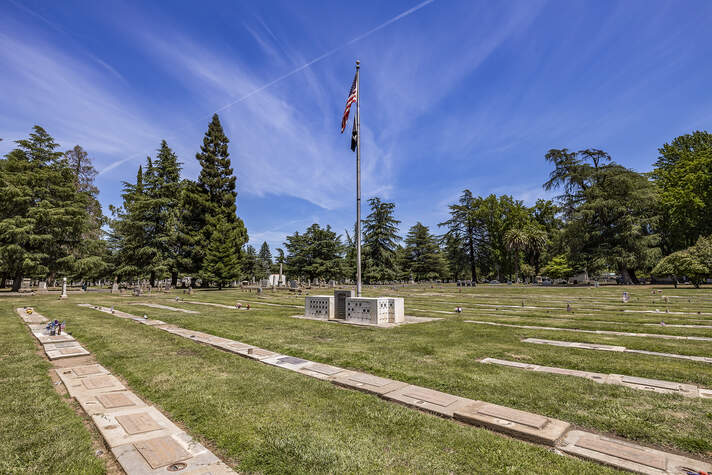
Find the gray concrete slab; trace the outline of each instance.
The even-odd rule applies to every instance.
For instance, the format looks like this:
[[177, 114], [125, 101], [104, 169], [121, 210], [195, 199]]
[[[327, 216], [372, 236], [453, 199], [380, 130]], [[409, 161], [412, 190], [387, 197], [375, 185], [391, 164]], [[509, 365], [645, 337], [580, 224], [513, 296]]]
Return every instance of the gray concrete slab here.
[[76, 342], [64, 342], [60, 343], [49, 343], [44, 345], [44, 350], [49, 360], [53, 360], [78, 356], [88, 355], [91, 353]]
[[294, 371], [296, 371], [313, 362], [291, 356], [279, 355], [267, 358], [260, 360], [264, 363]]
[[68, 334], [64, 333], [60, 335], [49, 335], [42, 333], [37, 333], [33, 332], [33, 334], [41, 344], [45, 345], [51, 343], [72, 342], [76, 341], [74, 337]]
[[403, 404], [407, 406], [435, 414], [443, 417], [452, 418], [455, 411], [463, 409], [475, 401], [430, 389], [412, 385], [408, 385], [381, 395], [384, 399]]
[[178, 433], [183, 432], [155, 408], [151, 407], [132, 408], [92, 415], [93, 420], [109, 447], [113, 447]]
[[134, 409], [148, 406], [131, 391], [125, 390], [124, 391], [102, 392], [104, 393], [90, 392], [79, 392], [75, 398], [89, 416], [101, 414], [120, 411], [127, 409]]
[[344, 387], [370, 393], [382, 395], [409, 385], [407, 383], [379, 377], [364, 373], [352, 371], [344, 371], [331, 377], [331, 381], [335, 384]]
[[557, 447], [564, 452], [576, 456], [621, 469], [646, 474], [670, 474], [685, 473], [681, 468], [685, 467], [699, 472], [702, 471], [709, 472], [712, 468], [711, 464], [690, 458], [668, 453], [658, 450], [628, 442], [578, 430], [574, 430], [569, 432]]
[[113, 375], [107, 374], [90, 375], [83, 377], [77, 377], [73, 374], [67, 373], [67, 369], [62, 370], [58, 370], [57, 373], [65, 386], [70, 396], [77, 398], [108, 392], [126, 390], [123, 384]]
[[463, 422], [488, 428], [492, 430], [505, 433], [521, 439], [552, 446], [570, 429], [570, 423], [527, 412], [487, 403], [476, 401], [467, 406], [454, 412], [454, 418]]
[[338, 375], [347, 371], [345, 369], [329, 365], [313, 362], [303, 366], [299, 369], [297, 371], [308, 376], [324, 380], [329, 380]]
[[263, 349], [255, 347], [251, 347], [243, 350], [238, 350], [237, 353], [246, 357], [260, 361], [271, 357], [278, 356], [284, 356], [277, 353], [273, 352]]
[[23, 308], [24, 307], [20, 307], [15, 310], [25, 323], [32, 324], [39, 324], [48, 322], [48, 319], [42, 315], [38, 313], [31, 307]]
[[112, 448], [112, 452], [121, 466], [127, 474], [166, 475], [175, 473], [197, 475], [219, 475], [235, 473], [232, 469], [222, 462], [206, 448], [193, 439], [185, 432], [153, 438]]

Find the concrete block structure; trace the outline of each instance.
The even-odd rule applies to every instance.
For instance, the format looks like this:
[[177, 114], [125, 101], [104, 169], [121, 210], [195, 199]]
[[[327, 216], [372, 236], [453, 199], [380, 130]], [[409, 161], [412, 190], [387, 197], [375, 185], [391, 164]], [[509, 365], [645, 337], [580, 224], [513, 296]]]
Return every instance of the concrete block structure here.
[[402, 298], [386, 297], [369, 298], [367, 297], [346, 297], [346, 320], [356, 323], [373, 324], [401, 323], [405, 321], [404, 312], [404, 302]]
[[335, 308], [335, 319], [346, 319], [346, 299], [355, 296], [354, 290], [334, 290]]
[[314, 296], [306, 296], [305, 301], [305, 317], [312, 318], [317, 318], [327, 320], [335, 319], [335, 310], [334, 297], [327, 295], [316, 295]]

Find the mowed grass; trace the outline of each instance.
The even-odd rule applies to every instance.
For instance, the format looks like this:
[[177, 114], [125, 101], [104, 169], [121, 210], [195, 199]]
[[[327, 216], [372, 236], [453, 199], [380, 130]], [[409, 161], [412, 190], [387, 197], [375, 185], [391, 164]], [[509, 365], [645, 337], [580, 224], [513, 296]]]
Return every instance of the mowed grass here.
[[82, 420], [54, 389], [48, 373], [50, 364], [39, 355], [33, 338], [23, 322], [14, 311], [14, 306], [6, 301], [0, 305], [0, 474], [48, 473], [87, 474], [104, 472], [104, 463], [94, 456], [90, 435]]
[[[574, 369], [677, 381], [712, 388], [712, 364], [645, 355], [573, 349], [521, 343], [527, 337], [610, 344], [651, 351], [704, 356], [712, 356], [712, 342], [604, 335], [561, 331], [522, 329], [465, 323], [468, 319], [532, 325], [673, 334], [712, 336], [712, 329], [642, 326], [674, 318], [677, 323], [701, 324], [693, 320], [712, 318], [712, 297], [710, 290], [666, 289], [665, 294], [679, 296], [663, 306], [661, 296], [651, 296], [648, 288], [603, 287], [595, 289], [528, 288], [511, 286], [469, 288], [460, 293], [453, 285], [445, 288], [366, 289], [366, 294], [404, 295], [407, 314], [444, 318], [440, 321], [400, 326], [392, 329], [368, 328], [290, 318], [300, 309], [264, 304], [298, 305], [304, 298], [283, 293], [258, 295], [241, 291], [199, 291], [189, 299], [230, 304], [251, 302], [251, 311], [218, 308], [171, 301], [172, 296], [112, 297], [87, 294], [82, 301], [111, 305], [133, 314], [146, 314], [180, 326], [242, 341], [275, 351], [408, 382], [465, 397], [500, 404], [561, 419], [587, 429], [601, 431], [643, 443], [709, 458], [712, 454], [712, 400], [653, 393], [619, 386], [598, 384], [585, 379], [482, 364], [476, 360], [489, 357]], [[198, 316], [129, 304], [136, 301], [153, 302], [199, 311]], [[626, 313], [622, 310], [664, 309], [672, 311], [690, 311], [692, 315]], [[620, 300], [623, 289], [632, 293], [632, 301], [624, 307]], [[457, 304], [464, 307], [463, 315], [448, 314]], [[566, 313], [566, 303], [571, 301], [575, 314]], [[312, 294], [329, 293], [331, 289], [311, 290]], [[598, 323], [592, 320], [614, 321], [622, 325]], [[537, 309], [521, 309], [521, 301]]]
[[[125, 379], [135, 392], [160, 408], [241, 472], [286, 473], [614, 473], [598, 465], [555, 454], [551, 450], [497, 435], [485, 430], [456, 423], [387, 402], [371, 395], [340, 388], [329, 383], [239, 357], [162, 331], [75, 305], [87, 301], [100, 302], [140, 314], [138, 307], [123, 304], [129, 299], [87, 295], [82, 298], [73, 296], [66, 302], [47, 297], [34, 298], [32, 304], [47, 317], [67, 320], [69, 331], [107, 367]], [[303, 329], [303, 336], [313, 332], [317, 341], [349, 337], [354, 345], [364, 345], [353, 337], [380, 334], [367, 330], [331, 325], [316, 326], [275, 314], [275, 309], [241, 312], [200, 307], [201, 315], [188, 315], [148, 308], [150, 316], [167, 315], [166, 319], [192, 327], [198, 322], [215, 328], [217, 334], [240, 330], [243, 340], [264, 340], [263, 347], [275, 349], [288, 346], [284, 341], [270, 341], [274, 331], [289, 331], [290, 324]], [[17, 319], [6, 304], [2, 320]], [[312, 350], [321, 351], [316, 342]], [[352, 366], [360, 366], [356, 357]], [[169, 303], [161, 298], [154, 302]]]

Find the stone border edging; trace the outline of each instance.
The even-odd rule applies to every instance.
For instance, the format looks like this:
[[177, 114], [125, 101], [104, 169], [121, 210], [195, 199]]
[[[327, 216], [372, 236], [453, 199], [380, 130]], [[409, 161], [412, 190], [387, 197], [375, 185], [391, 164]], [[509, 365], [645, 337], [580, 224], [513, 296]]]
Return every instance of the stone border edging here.
[[566, 331], [584, 333], [636, 337], [647, 337], [667, 339], [693, 340], [698, 341], [712, 341], [712, 337], [690, 336], [641, 333], [623, 332], [604, 330], [591, 330], [555, 327], [548, 327], [524, 325], [507, 324], [494, 322], [490, 322], [471, 320], [464, 320], [465, 323], [469, 323], [485, 325], [509, 327], [526, 329], [548, 331]]
[[678, 394], [686, 397], [697, 398], [712, 398], [712, 390], [699, 387], [695, 385], [661, 380], [615, 374], [608, 374], [537, 365], [488, 357], [478, 361], [482, 363], [516, 368], [530, 371], [586, 378], [597, 383], [619, 385], [636, 389], [668, 394]]
[[535, 338], [525, 338], [520, 341], [527, 343], [541, 344], [571, 348], [605, 351], [622, 352], [642, 354], [678, 359], [682, 359], [699, 362], [712, 364], [712, 357], [706, 357], [689, 355], [685, 355], [630, 349], [626, 347], [622, 346], [592, 343], [573, 342], [557, 340], [550, 340]]

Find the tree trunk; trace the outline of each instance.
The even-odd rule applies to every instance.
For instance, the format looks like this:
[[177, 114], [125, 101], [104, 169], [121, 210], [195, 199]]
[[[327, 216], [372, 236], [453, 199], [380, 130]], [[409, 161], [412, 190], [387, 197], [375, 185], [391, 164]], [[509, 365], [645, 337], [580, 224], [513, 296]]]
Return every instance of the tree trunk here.
[[171, 287], [175, 288], [177, 287], [178, 273], [175, 271], [171, 273]]
[[155, 277], [156, 279], [155, 271], [151, 271], [150, 276], [150, 286], [153, 287], [155, 286]]
[[634, 284], [638, 285], [640, 283], [633, 269], [626, 268], [622, 268], [621, 272], [623, 279], [623, 283], [626, 284]]
[[0, 288], [6, 288], [6, 281], [7, 277], [4, 273], [0, 278]]
[[20, 288], [22, 281], [22, 273], [18, 271], [14, 276], [13, 279], [13, 284], [11, 290], [13, 292], [18, 292]]
[[476, 286], [477, 279], [476, 264], [474, 245], [473, 241], [470, 237], [468, 240], [469, 255], [472, 284], [474, 286]]

